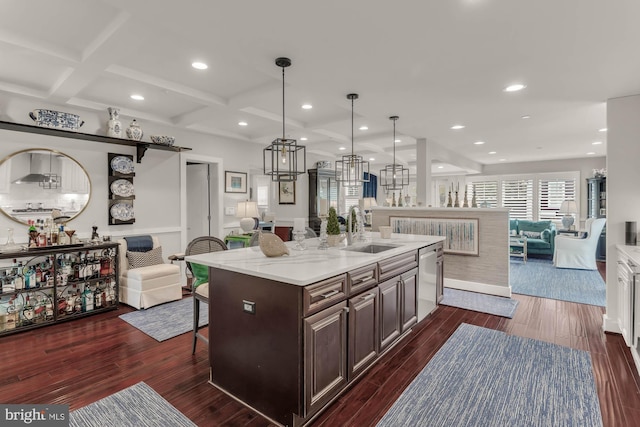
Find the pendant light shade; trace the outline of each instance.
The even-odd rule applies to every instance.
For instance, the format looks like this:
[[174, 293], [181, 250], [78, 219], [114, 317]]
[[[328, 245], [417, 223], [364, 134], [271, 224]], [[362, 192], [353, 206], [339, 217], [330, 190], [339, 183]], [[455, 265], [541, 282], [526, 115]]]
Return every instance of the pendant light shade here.
[[393, 191], [402, 190], [404, 187], [409, 185], [409, 170], [402, 165], [396, 163], [395, 149], [396, 139], [396, 122], [399, 117], [397, 116], [392, 116], [388, 118], [393, 121], [393, 164], [387, 165], [380, 172], [380, 185], [387, 191]]
[[[354, 154], [354, 100], [359, 98], [358, 94], [347, 94], [347, 99], [351, 100], [351, 154], [342, 156], [342, 159], [335, 162], [335, 173], [336, 181], [341, 182], [344, 187], [357, 187], [365, 182], [369, 182], [369, 163], [360, 156]], [[365, 180], [365, 172], [367, 177]]]
[[289, 58], [281, 57], [275, 60], [275, 64], [282, 69], [282, 138], [277, 138], [268, 146], [263, 151], [263, 167], [265, 175], [270, 175], [272, 181], [285, 182], [296, 181], [298, 175], [305, 173], [306, 167], [306, 147], [298, 145], [296, 139], [287, 139], [285, 132], [285, 68], [291, 66], [291, 61]]

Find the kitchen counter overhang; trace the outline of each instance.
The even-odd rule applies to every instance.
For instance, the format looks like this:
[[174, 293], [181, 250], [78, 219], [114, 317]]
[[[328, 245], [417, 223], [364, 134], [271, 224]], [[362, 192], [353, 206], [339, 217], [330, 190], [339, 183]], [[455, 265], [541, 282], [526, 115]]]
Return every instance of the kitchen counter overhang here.
[[[393, 256], [422, 248], [445, 240], [443, 236], [433, 236], [402, 234], [392, 234], [391, 239], [381, 239], [379, 233], [373, 231], [369, 240], [346, 247], [345, 245], [324, 250], [317, 249], [318, 239], [306, 239], [307, 250], [301, 251], [293, 249], [295, 242], [287, 242], [290, 252], [289, 256], [274, 257], [270, 258], [265, 256], [258, 246], [254, 247], [189, 256], [184, 260], [211, 267], [299, 286], [306, 286], [351, 270], [377, 262]], [[394, 248], [378, 253], [364, 253], [351, 250], [369, 244], [396, 246]]]

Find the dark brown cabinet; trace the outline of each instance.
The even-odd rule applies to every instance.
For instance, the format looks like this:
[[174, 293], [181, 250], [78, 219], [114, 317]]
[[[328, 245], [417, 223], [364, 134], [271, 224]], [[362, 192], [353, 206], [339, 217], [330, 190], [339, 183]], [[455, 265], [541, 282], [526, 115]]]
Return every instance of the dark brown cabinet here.
[[349, 327], [348, 352], [349, 366], [349, 379], [354, 378], [376, 360], [379, 351], [378, 336], [378, 326], [379, 322], [378, 309], [378, 296], [379, 294], [377, 286], [350, 299], [348, 303], [349, 311], [348, 319]]
[[303, 320], [304, 326], [304, 340], [305, 402], [303, 416], [307, 416], [323, 406], [340, 391], [347, 381], [347, 302], [341, 302]]
[[380, 351], [382, 352], [400, 336], [400, 325], [399, 321], [400, 305], [400, 293], [401, 291], [399, 279], [394, 278], [380, 284], [379, 283], [380, 301]]
[[405, 332], [417, 323], [417, 268], [401, 275], [399, 279], [401, 292], [400, 293], [401, 300], [400, 309], [400, 317], [401, 333]]

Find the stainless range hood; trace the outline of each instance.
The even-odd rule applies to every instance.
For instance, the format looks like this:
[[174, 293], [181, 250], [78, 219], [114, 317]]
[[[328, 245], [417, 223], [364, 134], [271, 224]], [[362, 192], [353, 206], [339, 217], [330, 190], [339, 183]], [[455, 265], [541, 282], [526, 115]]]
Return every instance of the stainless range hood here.
[[55, 188], [60, 180], [60, 176], [52, 172], [52, 166], [53, 159], [51, 155], [38, 153], [30, 153], [30, 168], [28, 174], [14, 181], [15, 184], [28, 184], [37, 183], [43, 185], [48, 188]]

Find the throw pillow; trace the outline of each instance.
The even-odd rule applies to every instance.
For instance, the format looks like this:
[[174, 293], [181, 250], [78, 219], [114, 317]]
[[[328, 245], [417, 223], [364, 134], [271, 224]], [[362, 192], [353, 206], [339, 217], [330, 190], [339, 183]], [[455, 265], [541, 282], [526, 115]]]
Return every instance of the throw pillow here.
[[131, 269], [155, 265], [163, 264], [162, 252], [162, 248], [163, 247], [159, 246], [146, 252], [135, 252], [127, 251], [126, 255], [129, 263], [129, 268]]
[[523, 234], [528, 238], [540, 238], [541, 236], [541, 232], [529, 231], [524, 231]]
[[541, 232], [541, 240], [542, 238], [545, 242], [549, 242], [551, 237], [551, 231], [547, 229], [545, 229], [545, 230]]

